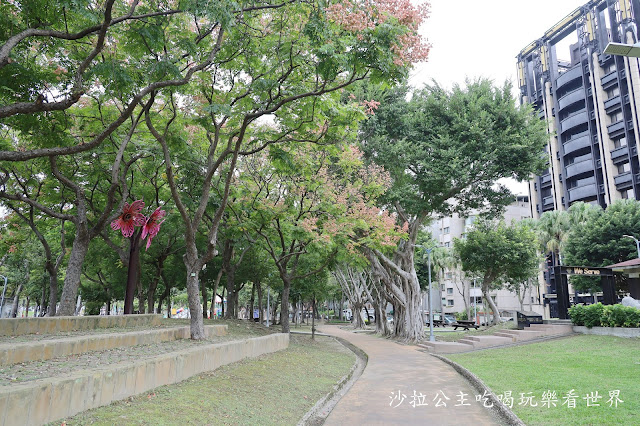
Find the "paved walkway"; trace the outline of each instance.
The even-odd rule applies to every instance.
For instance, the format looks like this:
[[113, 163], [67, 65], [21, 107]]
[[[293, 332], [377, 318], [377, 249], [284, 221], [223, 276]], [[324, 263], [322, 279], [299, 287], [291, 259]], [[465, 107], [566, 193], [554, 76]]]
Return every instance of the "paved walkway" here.
[[[451, 367], [438, 359], [418, 350], [415, 346], [404, 345], [366, 333], [354, 333], [342, 330], [337, 326], [320, 326], [319, 331], [343, 338], [360, 348], [368, 354], [368, 363], [362, 375], [344, 397], [340, 400], [326, 420], [325, 425], [494, 425], [502, 423], [490, 411], [482, 406], [482, 402], [476, 402], [476, 391]], [[466, 405], [461, 405], [461, 393], [465, 394], [462, 402]], [[410, 403], [415, 402], [415, 407]]]

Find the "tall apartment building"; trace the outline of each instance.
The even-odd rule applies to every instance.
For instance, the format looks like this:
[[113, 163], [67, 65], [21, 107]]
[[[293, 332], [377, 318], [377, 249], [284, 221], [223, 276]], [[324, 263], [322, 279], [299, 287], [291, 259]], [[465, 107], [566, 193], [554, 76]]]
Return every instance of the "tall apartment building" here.
[[536, 218], [546, 211], [567, 209], [572, 203], [580, 201], [598, 204], [604, 208], [617, 199], [628, 198], [640, 199], [640, 165], [638, 159], [640, 144], [640, 68], [638, 59], [604, 54], [605, 46], [611, 41], [632, 44], [638, 42], [638, 20], [640, 16], [640, 0], [592, 0], [570, 14], [544, 33], [542, 37], [523, 49], [517, 57], [518, 79], [521, 103], [531, 103], [539, 117], [547, 121], [549, 140], [546, 150], [550, 167], [529, 183], [532, 216]]
[[[457, 313], [465, 310], [465, 306], [473, 306], [475, 300], [478, 311], [482, 311], [482, 293], [479, 285], [474, 288], [472, 280], [465, 276], [459, 268], [446, 269], [440, 281], [440, 296], [443, 313]], [[473, 225], [478, 213], [471, 212], [468, 216], [462, 217], [456, 214], [438, 219], [431, 223], [430, 228], [431, 234], [441, 247], [452, 247], [455, 238], [463, 238]], [[515, 201], [506, 207], [503, 219], [508, 223], [531, 217], [529, 200], [528, 196], [517, 196]], [[495, 290], [490, 292], [500, 311], [507, 311], [520, 310], [520, 302], [516, 294], [507, 290]], [[542, 287], [532, 286], [532, 288], [523, 295], [524, 309], [535, 311], [542, 314], [544, 310], [542, 303], [542, 295], [540, 291]]]

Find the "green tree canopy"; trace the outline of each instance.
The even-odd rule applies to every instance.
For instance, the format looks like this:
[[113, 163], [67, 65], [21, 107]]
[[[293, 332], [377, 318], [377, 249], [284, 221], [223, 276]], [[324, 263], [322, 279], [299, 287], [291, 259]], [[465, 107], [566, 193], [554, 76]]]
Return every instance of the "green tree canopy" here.
[[[567, 239], [566, 250], [566, 263], [570, 265], [601, 267], [626, 261], [637, 257], [637, 249], [633, 240], [622, 236], [630, 235], [640, 239], [640, 202], [633, 200], [620, 200], [613, 203], [604, 210], [599, 210], [590, 215], [586, 220], [572, 228]], [[598, 291], [600, 284], [599, 279], [594, 280], [587, 277], [571, 276], [571, 283], [581, 290], [586, 291]]]
[[492, 290], [501, 288], [505, 283], [520, 283], [536, 275], [538, 268], [537, 248], [535, 233], [526, 223], [513, 223], [508, 226], [503, 222], [478, 221], [474, 225], [474, 229], [467, 234], [466, 239], [455, 239], [454, 244], [454, 250], [458, 257], [463, 271], [469, 275], [482, 277], [482, 292], [494, 312], [493, 323], [497, 324], [499, 320], [498, 308], [488, 293]]

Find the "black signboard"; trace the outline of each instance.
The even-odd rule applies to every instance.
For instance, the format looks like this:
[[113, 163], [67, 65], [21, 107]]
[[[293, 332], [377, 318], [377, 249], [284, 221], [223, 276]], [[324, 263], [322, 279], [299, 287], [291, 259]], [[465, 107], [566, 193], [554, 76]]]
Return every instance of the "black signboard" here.
[[542, 315], [535, 312], [527, 312], [517, 311], [517, 321], [518, 329], [523, 329], [530, 326], [532, 324], [543, 324]]

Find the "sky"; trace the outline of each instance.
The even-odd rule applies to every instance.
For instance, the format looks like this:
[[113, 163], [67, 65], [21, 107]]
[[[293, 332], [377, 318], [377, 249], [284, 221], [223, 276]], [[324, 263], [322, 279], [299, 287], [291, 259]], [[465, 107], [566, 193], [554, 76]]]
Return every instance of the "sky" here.
[[[531, 42], [539, 38], [551, 27], [578, 7], [587, 4], [586, 0], [431, 0], [430, 16], [421, 27], [421, 32], [432, 45], [428, 62], [416, 65], [411, 73], [410, 84], [415, 87], [419, 87], [433, 79], [443, 86], [450, 87], [455, 83], [464, 84], [466, 78], [487, 77], [499, 86], [506, 80], [510, 80], [516, 86], [516, 55]], [[506, 184], [514, 192], [520, 194], [528, 194], [527, 184], [511, 181]]]

